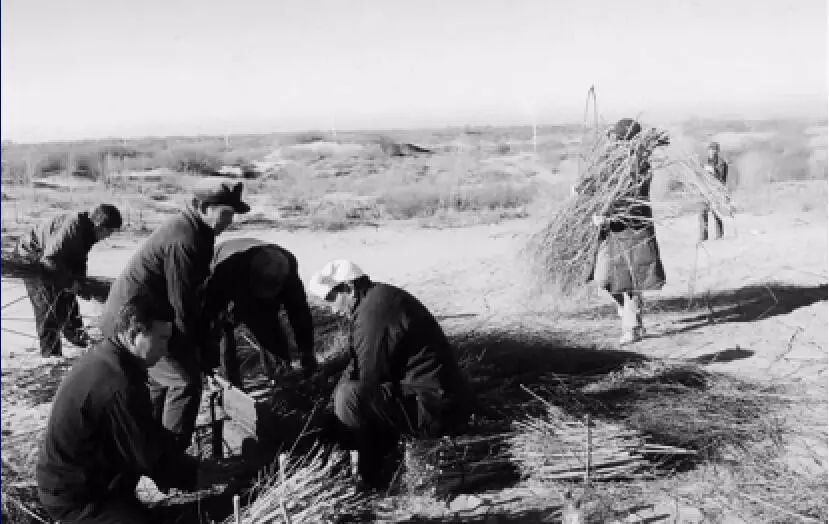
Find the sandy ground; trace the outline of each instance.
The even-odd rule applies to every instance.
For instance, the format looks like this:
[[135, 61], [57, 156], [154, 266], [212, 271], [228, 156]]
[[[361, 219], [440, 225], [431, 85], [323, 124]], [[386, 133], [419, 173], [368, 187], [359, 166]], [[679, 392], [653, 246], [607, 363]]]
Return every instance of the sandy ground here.
[[[760, 215], [740, 214], [727, 226], [725, 239], [696, 244], [697, 223], [695, 215], [658, 221], [657, 234], [669, 279], [663, 290], [646, 296], [648, 338], [629, 348], [646, 356], [705, 360], [713, 370], [731, 373], [757, 381], [799, 384], [805, 396], [825, 402], [827, 363], [827, 223], [825, 209]], [[620, 333], [609, 297], [595, 292], [582, 314], [553, 314], [553, 298], [533, 296], [525, 281], [522, 261], [516, 256], [530, 234], [542, 226], [538, 219], [523, 219], [495, 225], [453, 229], [424, 229], [405, 223], [333, 233], [303, 231], [289, 232], [263, 230], [227, 233], [226, 237], [249, 236], [278, 243], [296, 253], [304, 280], [331, 258], [351, 258], [375, 279], [403, 286], [415, 294], [438, 315], [449, 332], [509, 325], [528, 330], [557, 331], [585, 346], [613, 348]], [[42, 365], [35, 344], [31, 305], [25, 299], [3, 308], [2, 361], [3, 374]], [[42, 426], [48, 414], [50, 395], [36, 400], [4, 395], [2, 424], [4, 438], [21, 436]], [[89, 266], [91, 275], [116, 276], [141, 240], [117, 236], [92, 250]], [[804, 414], [814, 422], [818, 439], [823, 438], [822, 463], [806, 465], [826, 469], [826, 416], [824, 403], [819, 411]], [[25, 293], [20, 283], [3, 281], [3, 304], [8, 304]], [[687, 299], [710, 300], [712, 316], [686, 310]], [[81, 309], [90, 321], [98, 312], [99, 304], [84, 302]], [[77, 355], [79, 350], [67, 346], [67, 356]], [[792, 460], [800, 460], [796, 446], [792, 448]], [[64, 366], [58, 366], [52, 373], [61, 373]], [[741, 296], [751, 304], [743, 308]]]

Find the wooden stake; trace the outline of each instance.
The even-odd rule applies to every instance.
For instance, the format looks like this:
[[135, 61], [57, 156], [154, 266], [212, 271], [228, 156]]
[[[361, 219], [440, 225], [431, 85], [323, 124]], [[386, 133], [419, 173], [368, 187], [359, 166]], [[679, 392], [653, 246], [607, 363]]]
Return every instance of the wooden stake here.
[[280, 453], [278, 458], [279, 470], [279, 476], [280, 484], [284, 484], [285, 480], [285, 471], [287, 468], [287, 464], [288, 458], [287, 453]]
[[279, 469], [280, 491], [281, 489], [280, 498], [280, 506], [285, 524], [290, 524], [291, 520], [286, 507], [284, 499], [284, 494], [286, 486], [285, 483], [285, 478], [288, 460], [288, 453], [280, 453], [278, 460]]
[[590, 479], [590, 473], [592, 456], [592, 446], [591, 423], [590, 416], [588, 413], [585, 417], [585, 423], [587, 428], [586, 439], [586, 457], [584, 477], [584, 483], [589, 485]]
[[355, 450], [351, 450], [350, 453], [351, 473], [353, 477], [356, 477], [358, 473], [359, 456], [359, 452]]
[[235, 524], [241, 524], [240, 501], [239, 495], [234, 495], [233, 498], [234, 518]]

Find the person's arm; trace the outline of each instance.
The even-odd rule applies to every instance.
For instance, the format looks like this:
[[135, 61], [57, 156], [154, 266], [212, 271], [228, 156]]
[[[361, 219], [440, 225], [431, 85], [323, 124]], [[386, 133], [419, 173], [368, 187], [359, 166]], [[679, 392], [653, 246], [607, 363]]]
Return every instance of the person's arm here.
[[182, 335], [191, 350], [195, 350], [198, 341], [197, 332], [202, 310], [202, 302], [200, 294], [200, 289], [209, 271], [209, 258], [198, 252], [195, 247], [175, 243], [170, 246], [165, 264], [168, 299], [175, 313], [175, 327]]
[[306, 359], [314, 358], [314, 337], [312, 316], [304, 287], [298, 275], [292, 275], [287, 283], [282, 295], [282, 299], [296, 342], [300, 355]]
[[192, 487], [196, 484], [198, 461], [176, 451], [172, 438], [153, 418], [149, 397], [145, 391], [115, 391], [105, 413], [108, 420], [108, 427], [114, 446], [124, 465], [139, 473], [153, 478], [160, 487], [171, 486], [187, 489]]

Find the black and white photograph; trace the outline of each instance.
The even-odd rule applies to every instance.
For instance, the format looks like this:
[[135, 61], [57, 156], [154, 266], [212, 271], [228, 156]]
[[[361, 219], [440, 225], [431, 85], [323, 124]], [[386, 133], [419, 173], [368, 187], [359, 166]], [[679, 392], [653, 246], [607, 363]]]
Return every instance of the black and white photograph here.
[[0, 0], [0, 102], [2, 246], [0, 302], [2, 522], [13, 524], [325, 524], [348, 523], [776, 524], [829, 522], [829, 299], [828, 7], [826, 0], [238, 0]]

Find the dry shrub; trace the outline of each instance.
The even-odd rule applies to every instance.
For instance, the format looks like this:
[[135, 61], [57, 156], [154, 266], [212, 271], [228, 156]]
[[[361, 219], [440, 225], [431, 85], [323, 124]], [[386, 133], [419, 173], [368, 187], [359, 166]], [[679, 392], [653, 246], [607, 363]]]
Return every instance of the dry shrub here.
[[446, 190], [426, 184], [418, 184], [403, 188], [397, 188], [389, 190], [380, 197], [379, 202], [383, 207], [387, 215], [394, 219], [407, 219], [432, 215], [440, 209], [447, 194]]

